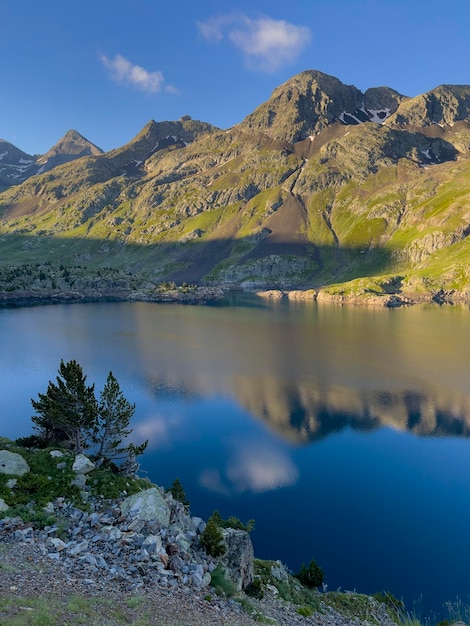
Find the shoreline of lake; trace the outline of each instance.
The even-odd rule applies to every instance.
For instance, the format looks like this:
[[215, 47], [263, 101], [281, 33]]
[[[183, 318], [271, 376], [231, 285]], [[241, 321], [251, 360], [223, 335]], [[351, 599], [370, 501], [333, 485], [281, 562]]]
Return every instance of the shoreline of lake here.
[[7, 308], [26, 307], [53, 304], [67, 304], [108, 302], [112, 303], [123, 302], [173, 303], [188, 304], [205, 304], [211, 301], [217, 301], [224, 298], [224, 291], [217, 287], [198, 287], [188, 291], [172, 290], [157, 292], [144, 290], [140, 291], [122, 290], [117, 289], [100, 291], [94, 290], [76, 290], [72, 291], [56, 290], [28, 290], [0, 291], [0, 308]]
[[438, 305], [447, 304], [455, 305], [460, 304], [470, 304], [470, 299], [468, 294], [452, 291], [442, 291], [435, 293], [367, 293], [363, 292], [351, 294], [339, 293], [331, 293], [323, 289], [290, 290], [286, 289], [270, 289], [266, 290], [255, 291], [256, 295], [263, 298], [273, 300], [305, 301], [316, 302], [320, 304], [331, 304], [343, 306], [382, 308], [396, 308], [421, 304], [434, 304]]

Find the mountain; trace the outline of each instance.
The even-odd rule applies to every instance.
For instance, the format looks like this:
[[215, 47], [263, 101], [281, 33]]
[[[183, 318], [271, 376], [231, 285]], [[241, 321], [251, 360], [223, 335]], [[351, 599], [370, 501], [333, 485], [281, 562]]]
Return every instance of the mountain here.
[[187, 116], [177, 121], [149, 122], [135, 138], [121, 148], [102, 154], [91, 154], [30, 178], [0, 193], [0, 246], [2, 263], [48, 262], [125, 269], [147, 276], [152, 281], [166, 280], [239, 285], [252, 288], [322, 288], [322, 297], [369, 299], [379, 297], [453, 299], [470, 297], [470, 93], [470, 86], [444, 85], [411, 99], [387, 87], [374, 87], [363, 92], [319, 71], [305, 71], [275, 89], [271, 97], [232, 129], [221, 130]]
[[30, 175], [37, 172], [38, 169], [35, 164], [36, 158], [33, 156], [25, 153], [7, 141], [0, 139], [0, 190], [4, 189], [10, 186], [24, 181]]
[[36, 164], [40, 166], [37, 172], [38, 174], [49, 170], [61, 164], [66, 163], [81, 157], [91, 155], [96, 156], [104, 153], [102, 150], [86, 139], [79, 133], [72, 129], [67, 132], [46, 154], [39, 156], [36, 160]]
[[103, 154], [102, 150], [87, 140], [75, 130], [69, 130], [45, 155], [29, 155], [20, 150], [10, 143], [0, 139], [0, 191], [23, 182], [32, 176], [48, 171], [60, 164], [72, 161], [83, 156]]
[[383, 123], [398, 107], [406, 98], [394, 90], [387, 87], [372, 88], [363, 93], [353, 86], [345, 85], [336, 78], [317, 71], [304, 71], [274, 90], [270, 99], [245, 118], [239, 128], [250, 131], [266, 133], [273, 137], [291, 142], [297, 142], [319, 134], [326, 127], [337, 122], [354, 125], [369, 121]]

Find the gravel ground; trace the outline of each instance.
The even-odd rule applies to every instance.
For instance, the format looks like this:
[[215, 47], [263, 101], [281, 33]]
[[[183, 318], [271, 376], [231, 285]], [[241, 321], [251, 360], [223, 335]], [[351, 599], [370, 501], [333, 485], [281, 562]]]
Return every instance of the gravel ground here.
[[264, 616], [262, 621], [283, 626], [357, 626], [374, 623], [384, 626], [393, 626], [380, 605], [375, 604], [369, 622], [341, 615], [326, 605], [322, 605], [321, 611], [309, 617], [300, 616], [293, 605], [273, 597], [261, 600], [245, 599], [244, 603], [249, 602], [249, 609], [258, 612], [258, 618], [249, 615], [239, 602], [203, 592], [199, 595], [189, 590], [168, 590], [157, 588], [144, 588], [134, 593], [124, 592], [116, 586], [102, 585], [74, 573], [70, 573], [61, 565], [42, 555], [34, 544], [10, 541], [4, 537], [0, 542], [0, 625], [5, 626], [12, 624], [82, 624], [118, 626], [124, 624], [174, 626], [252, 626], [260, 623], [259, 615]]

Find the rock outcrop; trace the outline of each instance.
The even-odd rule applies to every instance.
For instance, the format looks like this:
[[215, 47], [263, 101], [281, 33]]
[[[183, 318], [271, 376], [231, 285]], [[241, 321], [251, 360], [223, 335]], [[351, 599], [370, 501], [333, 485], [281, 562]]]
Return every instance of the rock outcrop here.
[[249, 534], [245, 531], [231, 528], [227, 528], [222, 531], [223, 537], [223, 541], [226, 547], [226, 551], [221, 560], [221, 565], [224, 571], [226, 579], [234, 584], [238, 591], [247, 589], [253, 581], [254, 577], [254, 555], [253, 546]]

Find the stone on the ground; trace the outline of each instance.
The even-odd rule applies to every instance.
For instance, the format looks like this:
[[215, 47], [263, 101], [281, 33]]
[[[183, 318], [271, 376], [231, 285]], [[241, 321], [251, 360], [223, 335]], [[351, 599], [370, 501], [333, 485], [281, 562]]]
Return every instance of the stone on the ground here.
[[162, 494], [159, 489], [155, 488], [150, 488], [128, 497], [124, 500], [121, 506], [122, 515], [128, 515], [135, 516], [142, 520], [156, 520], [163, 526], [168, 526], [170, 518], [170, 510]]
[[71, 486], [76, 486], [80, 488], [81, 490], [86, 484], [86, 477], [84, 473], [77, 473], [77, 475], [71, 481]]
[[4, 512], [8, 510], [10, 508], [2, 498], [0, 498], [0, 512]]
[[63, 452], [62, 452], [58, 450], [53, 450], [49, 452], [50, 456], [54, 458], [60, 458], [64, 456]]
[[9, 475], [22, 476], [30, 471], [30, 467], [24, 458], [19, 454], [11, 452], [7, 450], [0, 450], [0, 473]]
[[95, 469], [94, 463], [85, 455], [81, 454], [77, 454], [74, 461], [72, 468], [73, 471], [78, 474], [85, 474]]

